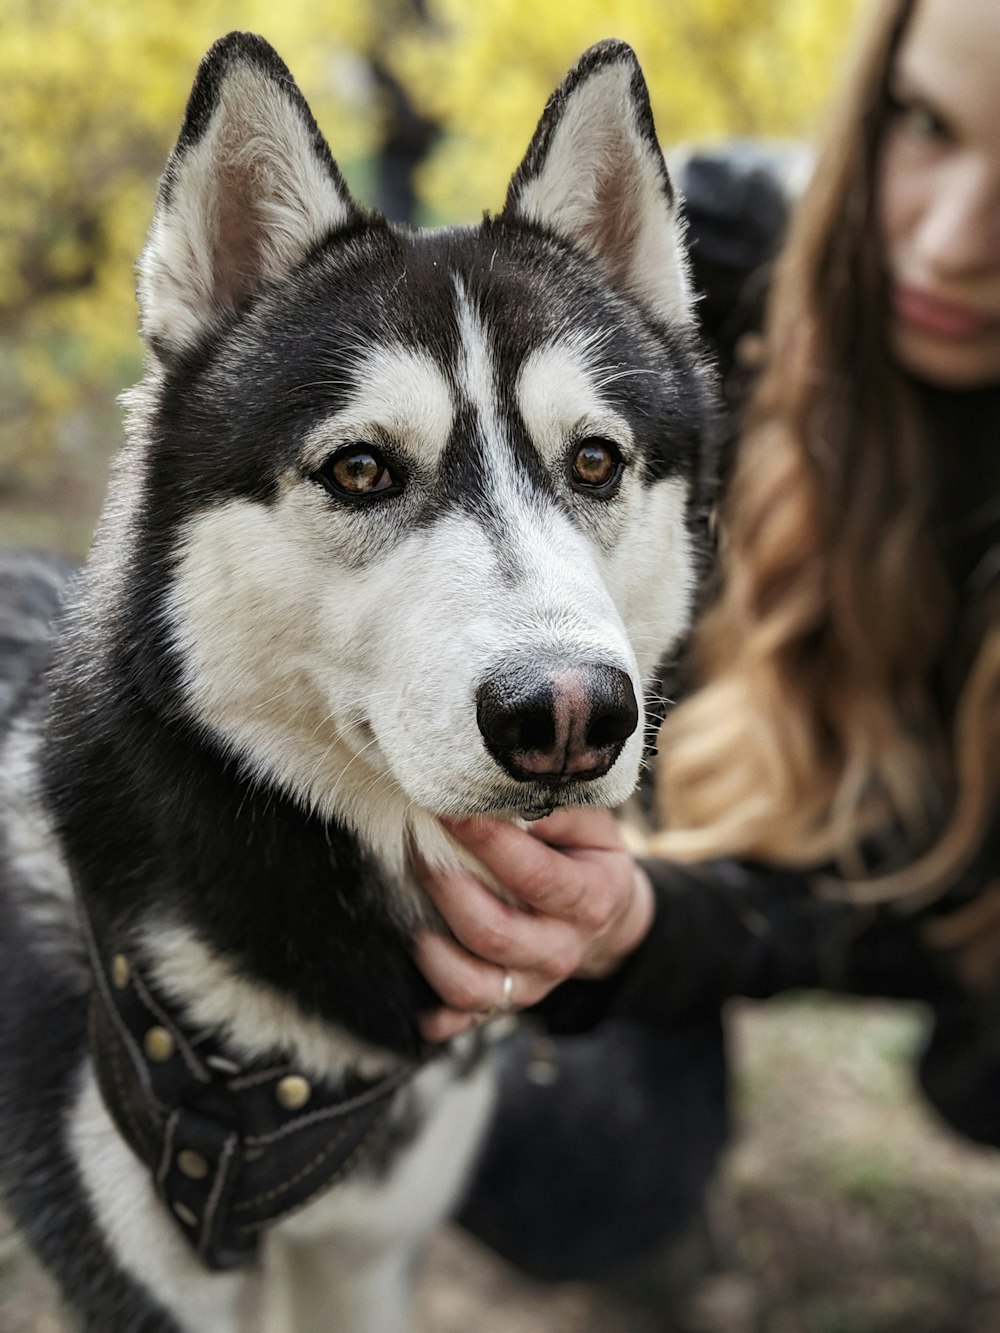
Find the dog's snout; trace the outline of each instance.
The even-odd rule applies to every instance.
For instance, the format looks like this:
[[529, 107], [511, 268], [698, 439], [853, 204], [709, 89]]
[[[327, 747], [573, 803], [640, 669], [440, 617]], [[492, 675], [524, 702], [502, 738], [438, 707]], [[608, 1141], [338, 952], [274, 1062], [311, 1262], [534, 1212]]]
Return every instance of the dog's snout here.
[[631, 680], [625, 672], [609, 666], [585, 666], [546, 672], [503, 672], [483, 682], [477, 693], [477, 721], [490, 755], [516, 780], [558, 784], [596, 779], [608, 771], [638, 724], [638, 709]]

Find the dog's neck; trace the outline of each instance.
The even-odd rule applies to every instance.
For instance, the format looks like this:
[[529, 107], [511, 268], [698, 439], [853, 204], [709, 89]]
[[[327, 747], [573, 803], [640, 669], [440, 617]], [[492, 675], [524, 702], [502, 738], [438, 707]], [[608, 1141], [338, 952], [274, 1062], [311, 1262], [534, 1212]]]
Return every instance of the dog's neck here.
[[[72, 876], [98, 930], [150, 953], [159, 985], [185, 1000], [194, 949], [259, 995], [274, 997], [274, 1031], [304, 1018], [364, 1045], [411, 1056], [422, 1048], [416, 1018], [437, 1001], [410, 958], [404, 904], [413, 891], [384, 881], [385, 871], [346, 828], [313, 818], [280, 793], [258, 790], [183, 724], [166, 725], [138, 700], [117, 700], [111, 713], [70, 692], [58, 702], [46, 789]], [[236, 988], [223, 989], [238, 1010], [242, 1000]], [[225, 1027], [225, 1014], [215, 1013], [214, 1024]]]

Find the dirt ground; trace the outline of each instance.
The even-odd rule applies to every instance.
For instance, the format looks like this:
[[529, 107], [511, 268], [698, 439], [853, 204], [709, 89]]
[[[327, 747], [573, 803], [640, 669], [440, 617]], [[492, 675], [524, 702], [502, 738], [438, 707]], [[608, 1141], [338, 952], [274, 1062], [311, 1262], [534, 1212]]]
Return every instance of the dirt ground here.
[[[705, 1223], [661, 1261], [624, 1307], [620, 1295], [576, 1286], [545, 1289], [523, 1279], [461, 1234], [447, 1230], [431, 1246], [418, 1291], [415, 1333], [1000, 1333], [1000, 1154], [967, 1146], [936, 1124], [912, 1091], [912, 1055], [922, 1038], [924, 1015], [915, 1006], [802, 999], [739, 1008], [731, 1015], [738, 1133], [706, 1209]], [[0, 1333], [69, 1333], [45, 1280], [13, 1238], [0, 1233]]]

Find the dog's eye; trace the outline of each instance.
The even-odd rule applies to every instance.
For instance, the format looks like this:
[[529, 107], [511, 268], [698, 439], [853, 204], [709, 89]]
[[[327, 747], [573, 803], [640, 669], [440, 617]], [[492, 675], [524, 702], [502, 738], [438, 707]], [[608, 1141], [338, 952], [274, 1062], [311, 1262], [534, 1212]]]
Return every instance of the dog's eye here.
[[331, 456], [312, 477], [333, 494], [343, 498], [360, 499], [397, 493], [402, 487], [379, 450], [365, 443], [356, 443], [344, 447]]
[[612, 441], [598, 437], [589, 437], [576, 444], [570, 460], [570, 470], [571, 482], [575, 489], [607, 494], [614, 488], [621, 476], [624, 466], [619, 450]]

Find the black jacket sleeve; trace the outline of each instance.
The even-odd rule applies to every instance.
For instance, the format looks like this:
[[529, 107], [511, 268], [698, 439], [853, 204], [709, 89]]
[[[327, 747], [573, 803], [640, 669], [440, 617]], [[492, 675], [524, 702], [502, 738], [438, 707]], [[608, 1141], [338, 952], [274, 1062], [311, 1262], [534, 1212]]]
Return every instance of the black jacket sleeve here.
[[[919, 1077], [924, 1092], [935, 1109], [952, 1127], [973, 1140], [995, 1147], [1000, 1146], [1000, 984], [982, 990], [962, 989], [935, 1005], [929, 1038], [919, 1064]], [[960, 883], [933, 909], [935, 914], [970, 903], [984, 890], [995, 893], [1000, 869], [1000, 815], [985, 837], [982, 849]], [[982, 927], [987, 933], [994, 928], [988, 921]]]
[[768, 290], [791, 210], [811, 167], [810, 153], [804, 147], [740, 139], [695, 149], [671, 165], [685, 203], [688, 248], [694, 285], [699, 296], [698, 313], [700, 328], [715, 355], [726, 412], [719, 439], [717, 468], [721, 494], [726, 488], [744, 411], [759, 369], [752, 347], [761, 329]]
[[653, 885], [657, 909], [652, 926], [641, 946], [613, 977], [600, 982], [570, 981], [560, 987], [538, 1008], [553, 1031], [582, 1031], [611, 1015], [632, 1017], [667, 1027], [736, 996], [764, 998], [793, 989], [810, 988], [944, 1003], [959, 993], [945, 958], [929, 949], [921, 939], [918, 920], [889, 908], [868, 909], [821, 895], [811, 877], [733, 861], [717, 861], [693, 868], [656, 860], [643, 863]]

